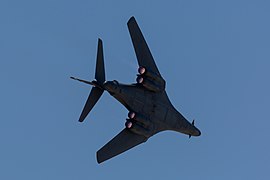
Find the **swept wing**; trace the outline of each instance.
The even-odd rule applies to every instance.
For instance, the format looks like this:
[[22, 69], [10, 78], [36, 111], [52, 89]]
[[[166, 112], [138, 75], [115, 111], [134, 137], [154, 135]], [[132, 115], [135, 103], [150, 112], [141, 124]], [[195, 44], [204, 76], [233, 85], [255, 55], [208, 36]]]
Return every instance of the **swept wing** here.
[[139, 66], [145, 67], [147, 69], [161, 77], [161, 76], [157, 67], [154, 60], [149, 48], [139, 27], [134, 17], [131, 17], [128, 22], [127, 24], [132, 41], [133, 45], [136, 55]]
[[136, 134], [127, 129], [124, 129], [116, 136], [99, 150], [98, 152], [97, 150], [97, 159], [98, 163], [102, 163], [102, 162], [107, 160], [113, 157], [130, 149], [146, 141], [147, 139], [146, 137]]

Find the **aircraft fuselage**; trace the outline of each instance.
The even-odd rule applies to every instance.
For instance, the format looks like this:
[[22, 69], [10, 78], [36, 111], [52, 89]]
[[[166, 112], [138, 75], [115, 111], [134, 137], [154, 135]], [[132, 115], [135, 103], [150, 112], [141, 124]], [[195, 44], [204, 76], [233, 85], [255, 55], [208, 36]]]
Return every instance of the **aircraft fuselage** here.
[[[116, 99], [122, 104], [126, 107], [129, 112], [134, 112], [144, 118], [138, 123], [143, 126], [147, 124], [148, 130], [154, 133], [148, 133], [150, 134], [154, 134], [157, 132], [165, 130], [171, 130], [193, 136], [198, 136], [201, 134], [199, 130], [182, 116], [173, 106], [169, 100], [167, 95], [165, 91], [157, 93], [152, 92], [144, 88], [139, 84], [132, 84], [130, 85], [118, 83], [119, 82], [115, 81], [108, 81], [103, 84], [104, 88]], [[147, 137], [147, 132], [146, 134], [142, 133]]]

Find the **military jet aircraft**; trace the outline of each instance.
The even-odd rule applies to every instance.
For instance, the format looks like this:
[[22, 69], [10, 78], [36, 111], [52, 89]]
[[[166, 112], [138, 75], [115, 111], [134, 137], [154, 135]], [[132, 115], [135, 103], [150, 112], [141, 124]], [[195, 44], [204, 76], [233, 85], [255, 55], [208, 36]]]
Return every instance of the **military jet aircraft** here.
[[146, 141], [152, 136], [159, 132], [167, 130], [171, 130], [186, 134], [190, 137], [193, 136], [200, 136], [201, 134], [200, 130], [194, 126], [194, 119], [191, 123], [173, 107], [165, 91], [165, 81], [161, 75], [157, 67], [142, 33], [134, 17], [131, 17], [127, 24], [134, 48], [139, 66], [136, 83], [130, 84], [122, 84], [115, 80], [111, 81], [105, 81], [105, 73], [103, 55], [103, 49], [102, 40], [98, 38], [98, 46], [96, 64], [95, 80], [91, 81], [82, 80], [77, 78], [71, 77], [72, 79], [80, 81], [93, 86], [80, 116], [79, 121], [82, 123], [88, 114], [97, 102], [105, 90], [123, 105], [124, 105], [129, 112], [126, 121], [124, 129], [110, 141], [99, 150], [97, 152], [97, 162], [101, 163], [130, 149]]

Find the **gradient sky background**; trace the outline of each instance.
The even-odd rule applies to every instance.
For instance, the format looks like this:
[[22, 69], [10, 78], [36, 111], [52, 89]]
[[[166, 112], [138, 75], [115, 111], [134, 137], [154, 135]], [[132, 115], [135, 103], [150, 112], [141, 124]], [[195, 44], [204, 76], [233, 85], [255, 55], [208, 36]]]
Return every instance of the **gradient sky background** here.
[[[228, 0], [224, 1], [208, 0], [134, 1], [72, 0], [49, 0], [45, 1], [29, 0], [0, 0], [0, 80], [1, 84], [0, 103], [1, 110], [0, 139], [0, 179], [6, 180], [25, 179], [29, 180], [122, 179], [182, 179], [189, 180], [268, 179], [270, 163], [269, 125], [270, 87], [269, 79], [270, 75], [270, 2], [266, 0]], [[94, 78], [97, 39], [102, 37], [104, 45], [106, 76], [109, 81], [115, 79], [125, 83], [134, 83], [138, 67], [126, 24], [129, 18], [135, 16], [152, 52], [160, 71], [167, 82], [167, 92], [174, 106], [189, 120], [196, 119], [196, 126], [203, 132], [201, 137], [188, 139], [185, 135], [174, 132], [163, 132], [149, 139], [148, 142], [100, 165], [96, 161], [95, 152], [118, 133], [124, 126], [127, 110], [107, 93], [104, 94], [84, 123], [79, 123], [78, 119], [91, 87], [68, 79], [71, 75], [90, 80]]]

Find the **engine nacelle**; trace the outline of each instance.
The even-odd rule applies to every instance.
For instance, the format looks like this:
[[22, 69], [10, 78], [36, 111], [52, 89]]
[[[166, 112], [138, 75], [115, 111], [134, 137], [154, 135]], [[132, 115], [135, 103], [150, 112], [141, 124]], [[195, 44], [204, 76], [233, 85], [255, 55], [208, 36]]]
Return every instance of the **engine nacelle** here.
[[139, 75], [136, 80], [137, 82], [137, 83], [141, 84], [147, 89], [151, 91], [158, 92], [163, 91], [165, 88], [165, 81], [162, 82], [156, 81], [151, 80], [146, 77], [144, 77], [140, 75]]
[[146, 137], [150, 137], [150, 133], [149, 130], [139, 125], [140, 124], [133, 123], [133, 125], [131, 129], [130, 130], [135, 133]]
[[133, 119], [135, 116], [136, 115], [135, 112], [130, 111], [128, 114], [128, 117], [131, 119]]
[[131, 121], [127, 120], [125, 124], [126, 128], [129, 129], [132, 127], [133, 123]]
[[139, 74], [136, 80], [137, 82], [137, 83], [141, 84], [146, 88], [150, 90], [155, 92], [159, 92], [165, 89], [165, 80], [161, 77], [155, 73], [152, 72], [147, 70], [145, 67], [141, 66], [138, 68], [138, 72]]
[[160, 83], [164, 82], [164, 79], [155, 73], [150, 71], [151, 70], [147, 70], [145, 67], [141, 66], [138, 68], [138, 71], [139, 75], [144, 76], [150, 77], [149, 78], [154, 80], [155, 81], [162, 82]]
[[138, 122], [146, 127], [147, 127], [151, 124], [150, 123], [149, 119], [148, 119], [142, 115], [136, 113], [131, 111], [131, 112], [128, 113], [128, 118], [131, 118], [129, 119], [134, 120]]
[[138, 73], [141, 75], [145, 73], [146, 72], [146, 68], [145, 68], [142, 66], [141, 65], [138, 69]]
[[126, 128], [135, 133], [146, 137], [150, 137], [150, 134], [151, 124], [150, 120], [146, 118], [142, 115], [136, 113], [132, 111], [131, 110], [128, 114], [128, 118], [125, 124]]

